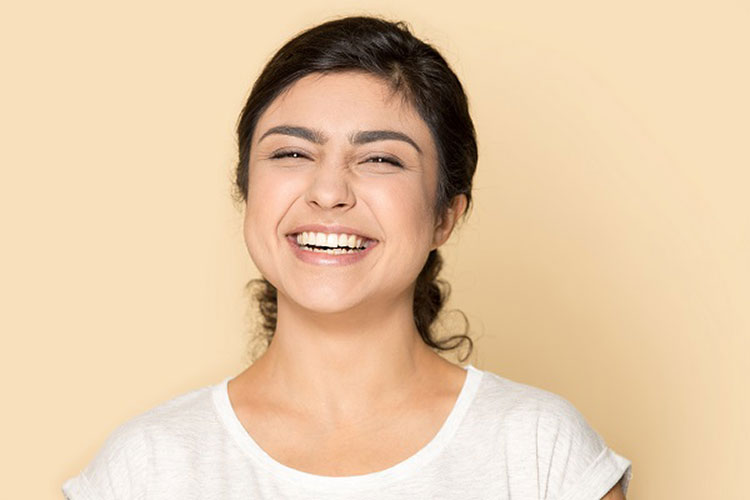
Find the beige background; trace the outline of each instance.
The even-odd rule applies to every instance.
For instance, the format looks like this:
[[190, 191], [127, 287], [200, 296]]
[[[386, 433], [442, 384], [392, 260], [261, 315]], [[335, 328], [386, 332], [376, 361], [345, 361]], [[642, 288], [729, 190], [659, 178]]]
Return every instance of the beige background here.
[[454, 305], [467, 313], [477, 342], [474, 365], [558, 393], [574, 403], [611, 447], [634, 462], [630, 499], [747, 499], [743, 472], [750, 468], [748, 381], [750, 278], [749, 130], [748, 9], [747, 2], [537, 2], [449, 3], [388, 1], [354, 4], [334, 1], [240, 2], [74, 2], [20, 2], [2, 8], [0, 32], [2, 54], [0, 215], [2, 219], [0, 388], [4, 400], [0, 438], [3, 498], [60, 498], [60, 484], [87, 464], [108, 434], [126, 419], [174, 396], [242, 370], [248, 323], [242, 286], [255, 273], [241, 241], [240, 214], [230, 200], [230, 178], [235, 158], [233, 126], [252, 82], [273, 50], [298, 30], [337, 15], [366, 12], [408, 20], [417, 34], [442, 50], [466, 85], [479, 135], [480, 155], [474, 214], [445, 248]]

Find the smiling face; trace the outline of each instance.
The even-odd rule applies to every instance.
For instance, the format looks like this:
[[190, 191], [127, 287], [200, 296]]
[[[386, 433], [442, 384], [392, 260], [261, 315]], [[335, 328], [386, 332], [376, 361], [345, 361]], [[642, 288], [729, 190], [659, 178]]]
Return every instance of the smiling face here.
[[[411, 105], [379, 78], [358, 71], [309, 75], [299, 80], [272, 102], [257, 122], [252, 138], [244, 232], [247, 248], [258, 269], [278, 290], [280, 300], [289, 300], [308, 310], [324, 313], [343, 312], [361, 305], [387, 304], [412, 298], [410, 293], [430, 251], [447, 240], [452, 224], [436, 226], [435, 204], [438, 174], [437, 151], [428, 127]], [[332, 246], [347, 247], [327, 251]]]

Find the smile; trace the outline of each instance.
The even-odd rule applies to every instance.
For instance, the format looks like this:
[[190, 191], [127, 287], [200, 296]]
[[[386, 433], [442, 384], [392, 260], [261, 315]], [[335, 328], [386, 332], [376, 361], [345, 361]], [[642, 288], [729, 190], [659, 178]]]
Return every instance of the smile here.
[[288, 235], [287, 238], [296, 256], [301, 260], [308, 263], [322, 265], [342, 265], [351, 264], [362, 259], [378, 242], [356, 234], [340, 233], [330, 233], [307, 231]]
[[338, 233], [308, 232], [303, 232], [296, 235], [297, 244], [306, 249], [318, 252], [323, 252], [336, 255], [344, 253], [351, 253], [363, 250], [373, 241], [353, 234]]

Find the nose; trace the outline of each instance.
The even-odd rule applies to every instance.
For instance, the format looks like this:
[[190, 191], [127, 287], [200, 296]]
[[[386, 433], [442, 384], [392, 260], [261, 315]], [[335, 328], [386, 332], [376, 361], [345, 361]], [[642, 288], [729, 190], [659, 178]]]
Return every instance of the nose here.
[[355, 202], [354, 194], [348, 178], [348, 173], [346, 169], [334, 164], [319, 164], [314, 170], [309, 181], [305, 195], [305, 201], [309, 204], [318, 208], [327, 209], [331, 209], [335, 208], [346, 209], [351, 208]]

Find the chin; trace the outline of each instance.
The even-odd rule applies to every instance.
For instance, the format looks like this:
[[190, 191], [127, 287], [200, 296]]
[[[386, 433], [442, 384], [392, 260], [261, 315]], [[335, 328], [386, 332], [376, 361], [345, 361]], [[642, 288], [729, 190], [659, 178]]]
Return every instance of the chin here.
[[317, 286], [313, 287], [295, 287], [295, 289], [287, 289], [286, 298], [291, 302], [314, 313], [327, 314], [331, 314], [342, 313], [355, 307], [362, 302], [364, 298], [353, 294], [350, 287], [322, 286]]

